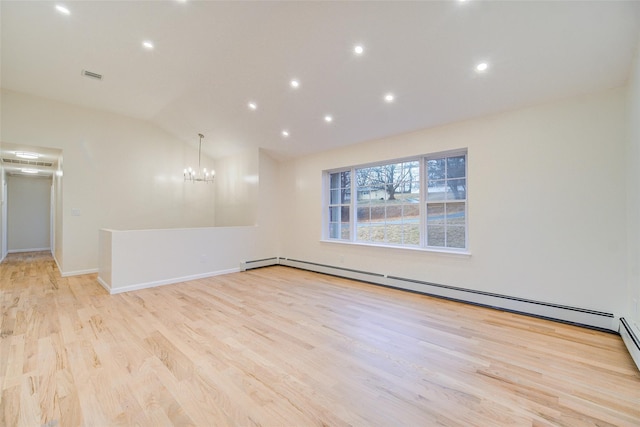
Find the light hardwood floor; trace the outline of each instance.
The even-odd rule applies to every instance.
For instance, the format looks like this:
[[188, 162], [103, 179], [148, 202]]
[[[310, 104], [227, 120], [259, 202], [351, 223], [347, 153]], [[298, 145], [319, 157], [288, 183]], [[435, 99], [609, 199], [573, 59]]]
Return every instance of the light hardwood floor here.
[[11, 254], [0, 266], [0, 287], [2, 307], [0, 353], [0, 426], [113, 426], [117, 425], [278, 426], [461, 426], [640, 425], [640, 376], [619, 336], [283, 267], [273, 267], [111, 296], [97, 283], [95, 275], [61, 278], [49, 253]]

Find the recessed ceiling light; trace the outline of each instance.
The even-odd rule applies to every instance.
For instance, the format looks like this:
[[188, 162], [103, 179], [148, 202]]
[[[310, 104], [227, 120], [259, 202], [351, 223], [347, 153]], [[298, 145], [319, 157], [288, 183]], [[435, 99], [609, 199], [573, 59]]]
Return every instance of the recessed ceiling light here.
[[148, 50], [152, 50], [154, 47], [153, 43], [150, 41], [144, 41], [142, 44], [144, 48]]
[[289, 133], [288, 130], [283, 130], [281, 133], [283, 137], [289, 137]]
[[22, 158], [25, 159], [37, 159], [39, 158], [39, 154], [38, 153], [28, 152], [16, 151], [18, 152], [15, 152], [16, 157]]
[[70, 10], [64, 6], [62, 5], [56, 5], [55, 8], [59, 13], [66, 15], [70, 15]]
[[300, 82], [296, 79], [292, 79], [290, 82], [290, 86], [293, 88], [299, 88], [300, 84]]
[[325, 115], [324, 117], [324, 121], [328, 123], [332, 122], [333, 121], [333, 117], [330, 115]]
[[358, 55], [362, 55], [364, 51], [364, 47], [361, 45], [358, 45], [354, 46], [354, 53]]
[[484, 62], [483, 62], [476, 65], [475, 70], [478, 72], [483, 72], [487, 70], [488, 68], [488, 63]]
[[257, 104], [254, 102], [250, 102], [249, 101], [248, 106], [251, 110], [256, 110], [257, 108]]
[[384, 100], [389, 103], [394, 101], [395, 97], [392, 93], [388, 93], [384, 96]]
[[37, 174], [38, 172], [38, 170], [37, 169], [23, 168], [22, 167], [21, 172], [31, 174]]

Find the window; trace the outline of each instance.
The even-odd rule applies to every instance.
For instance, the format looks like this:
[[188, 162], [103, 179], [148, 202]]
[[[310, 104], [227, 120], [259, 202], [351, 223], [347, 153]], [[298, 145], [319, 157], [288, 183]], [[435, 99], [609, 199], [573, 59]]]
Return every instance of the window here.
[[426, 159], [427, 167], [427, 192], [426, 203], [427, 225], [427, 247], [466, 248], [466, 155], [432, 158]]
[[338, 239], [349, 240], [351, 235], [350, 230], [350, 226], [351, 176], [350, 171], [345, 171], [330, 174], [330, 186], [329, 217], [329, 238], [334, 239]]
[[356, 183], [356, 241], [378, 243], [419, 246], [420, 242], [420, 173], [419, 161], [408, 161], [355, 169]]
[[424, 156], [404, 160], [326, 172], [328, 186], [328, 202], [325, 206], [325, 236], [330, 240], [338, 240], [364, 244], [441, 249], [459, 251], [467, 248], [467, 199], [466, 150], [452, 153]]

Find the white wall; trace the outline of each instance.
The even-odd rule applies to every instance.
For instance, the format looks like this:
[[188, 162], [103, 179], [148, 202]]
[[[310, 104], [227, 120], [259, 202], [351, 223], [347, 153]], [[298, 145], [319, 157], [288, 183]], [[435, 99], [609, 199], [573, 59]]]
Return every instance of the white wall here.
[[[4, 167], [2, 166], [2, 162], [0, 162], [0, 262], [5, 258], [8, 252], [6, 237], [6, 220], [6, 207], [7, 209], [6, 200], [6, 190], [5, 186], [6, 182], [6, 177]], [[2, 145], [0, 140], [0, 150]]]
[[[183, 167], [198, 153], [194, 147], [176, 139], [147, 122], [108, 113], [70, 105], [11, 91], [3, 90], [1, 100], [2, 115], [1, 124], [3, 142], [57, 148], [63, 150], [64, 164], [61, 190], [63, 209], [58, 219], [62, 222], [61, 247], [56, 246], [56, 257], [63, 274], [96, 271], [98, 267], [98, 232], [99, 228], [132, 229], [214, 226], [215, 222], [215, 186], [185, 185], [182, 175]], [[72, 215], [73, 209], [81, 215]]]
[[9, 175], [7, 179], [7, 214], [8, 252], [20, 252], [50, 249], [50, 227], [51, 211], [50, 207], [51, 179]]
[[52, 179], [53, 183], [53, 202], [54, 208], [53, 215], [54, 239], [51, 243], [52, 247], [52, 253], [59, 267], [63, 264], [63, 238], [64, 234], [63, 225], [64, 202], [62, 189], [63, 185], [63, 155], [59, 154], [57, 163], [58, 169]]
[[273, 251], [270, 256], [278, 256], [282, 253], [281, 248], [282, 239], [281, 236], [283, 225], [280, 220], [281, 216], [281, 211], [289, 207], [283, 206], [279, 203], [279, 195], [281, 191], [279, 184], [280, 163], [275, 160], [263, 150], [259, 150], [259, 164], [258, 171], [259, 181], [257, 223], [260, 227], [262, 231], [261, 238], [264, 240], [263, 245], [270, 247]]
[[629, 91], [629, 136], [626, 155], [627, 215], [626, 221], [627, 229], [627, 261], [627, 278], [625, 318], [635, 325], [636, 333], [640, 336], [640, 206], [640, 48], [636, 53], [634, 64], [630, 74]]
[[[613, 313], [621, 313], [625, 294], [625, 174], [624, 167], [626, 94], [624, 88], [572, 99], [355, 145], [293, 160], [283, 165], [280, 181], [282, 256], [301, 260], [385, 274]], [[321, 176], [323, 170], [345, 166], [454, 149], [468, 147], [468, 195], [470, 256], [321, 242], [322, 200]]]
[[215, 226], [232, 226], [255, 225], [257, 221], [259, 184], [259, 149], [248, 149], [231, 156], [216, 160], [216, 177], [215, 181], [216, 193], [216, 211]]

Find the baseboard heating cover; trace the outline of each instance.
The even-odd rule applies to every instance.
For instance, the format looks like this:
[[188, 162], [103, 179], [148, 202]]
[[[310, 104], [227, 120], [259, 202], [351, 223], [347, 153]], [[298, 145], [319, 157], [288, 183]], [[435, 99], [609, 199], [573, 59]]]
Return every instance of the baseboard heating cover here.
[[281, 257], [276, 257], [259, 260], [244, 262], [241, 267], [242, 271], [274, 265], [281, 265], [370, 283], [414, 292], [423, 294], [506, 311], [523, 314], [614, 333], [618, 332], [618, 325], [614, 315], [610, 313], [575, 307], [544, 302], [487, 292], [439, 284], [401, 277], [363, 271]]
[[637, 333], [639, 328], [634, 328], [624, 317], [620, 318], [619, 332], [628, 350], [638, 369], [640, 369], [640, 337]]
[[279, 263], [279, 257], [273, 257], [269, 258], [242, 262], [240, 266], [240, 271], [246, 271], [246, 270], [258, 268], [276, 265], [280, 264]]

